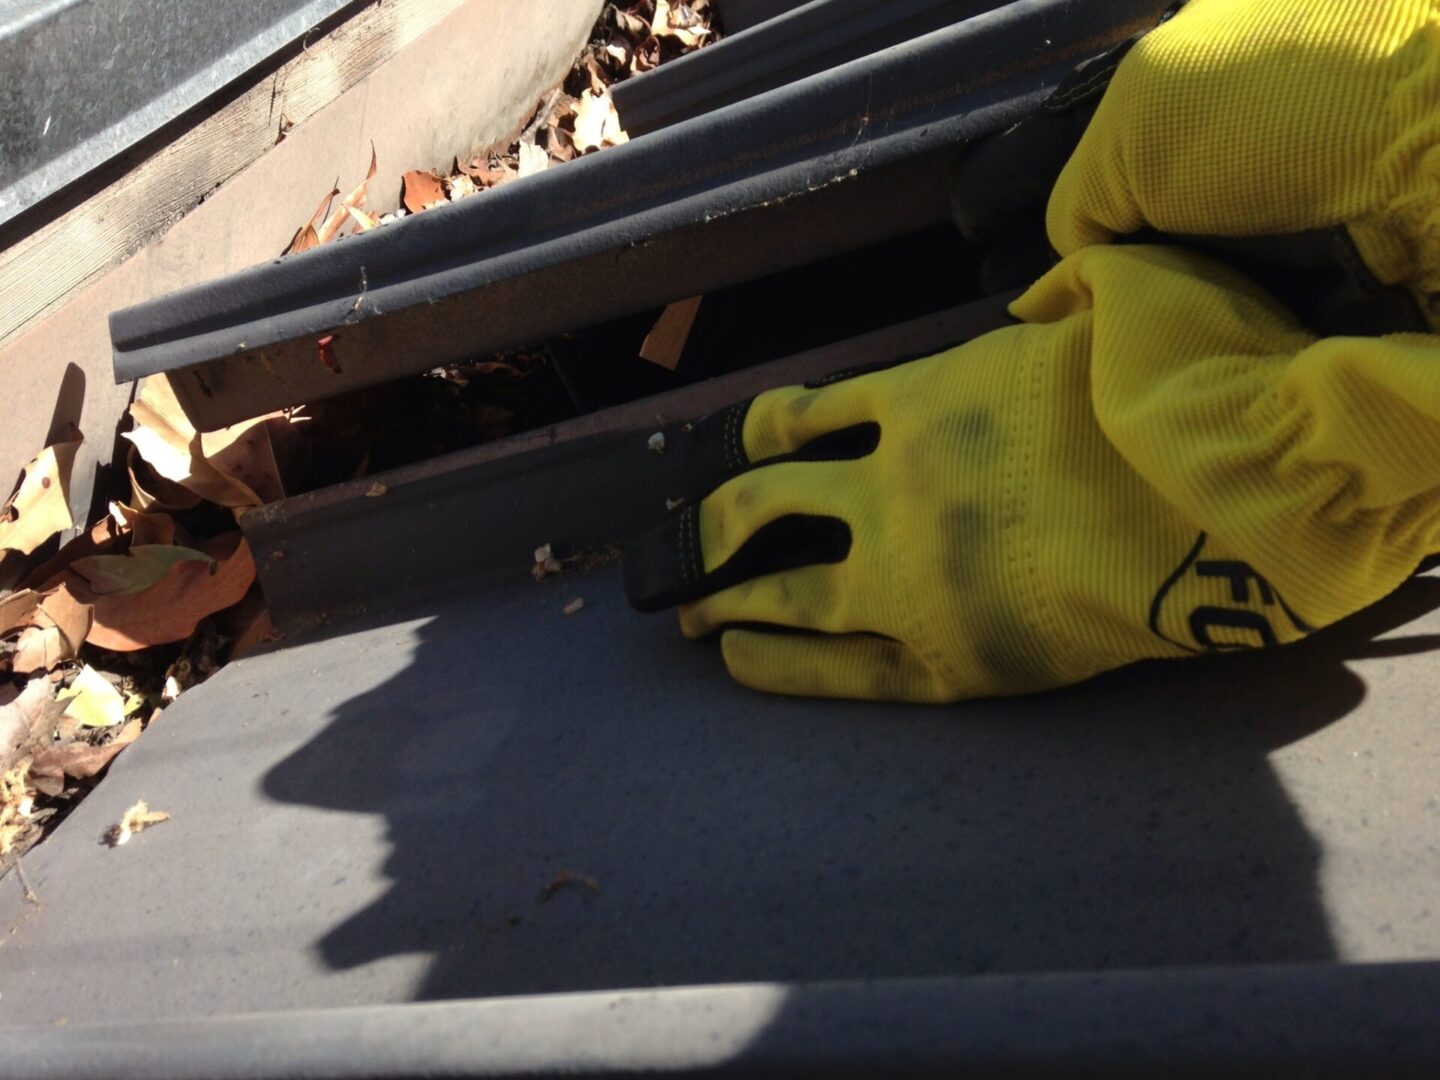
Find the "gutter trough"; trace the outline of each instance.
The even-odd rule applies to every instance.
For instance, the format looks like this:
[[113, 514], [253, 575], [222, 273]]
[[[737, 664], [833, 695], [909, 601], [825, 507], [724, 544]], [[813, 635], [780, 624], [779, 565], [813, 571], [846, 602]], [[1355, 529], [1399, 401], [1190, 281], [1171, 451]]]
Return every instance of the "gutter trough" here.
[[[191, 418], [204, 430], [552, 335], [810, 262], [948, 220], [947, 183], [950, 167], [968, 141], [1010, 125], [1030, 111], [1077, 62], [1153, 23], [1166, 6], [1163, 0], [1122, 0], [1097, 7], [1078, 0], [1022, 0], [586, 158], [371, 232], [112, 314], [111, 329], [117, 382], [166, 372]], [[317, 339], [333, 333], [333, 365], [320, 361]]]

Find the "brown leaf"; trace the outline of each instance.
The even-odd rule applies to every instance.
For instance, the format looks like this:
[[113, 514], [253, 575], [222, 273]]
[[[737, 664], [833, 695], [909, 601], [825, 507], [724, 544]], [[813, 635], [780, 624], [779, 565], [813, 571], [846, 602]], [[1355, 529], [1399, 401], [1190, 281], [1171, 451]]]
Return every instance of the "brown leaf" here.
[[544, 147], [554, 161], [562, 163], [572, 160], [577, 155], [572, 134], [563, 128], [557, 127], [546, 127], [539, 132], [537, 139]]
[[589, 93], [602, 93], [606, 91], [609, 80], [599, 60], [592, 54], [587, 52], [581, 62], [581, 68], [588, 77], [589, 81]]
[[333, 186], [331, 191], [322, 198], [309, 222], [298, 230], [289, 245], [282, 254], [287, 255], [300, 253], [320, 244], [316, 226], [325, 216], [332, 199], [340, 194], [338, 186]]
[[375, 148], [372, 141], [372, 159], [365, 179], [342, 200], [342, 204], [328, 219], [317, 235], [317, 243], [328, 243], [341, 229], [353, 211], [359, 211], [366, 199], [369, 185], [377, 173], [377, 160]]
[[189, 537], [168, 513], [158, 512], [146, 513], [113, 501], [109, 505], [110, 517], [122, 533], [128, 534], [132, 545], [173, 544], [188, 545]]
[[634, 46], [632, 42], [619, 35], [611, 34], [602, 50], [602, 55], [613, 71], [622, 72], [628, 69], [634, 52]]
[[49, 735], [47, 730], [63, 712], [63, 703], [55, 701], [48, 678], [30, 679], [16, 700], [0, 707], [0, 772], [7, 771], [37, 743], [45, 741]]
[[40, 594], [30, 589], [24, 589], [0, 597], [0, 637], [19, 627], [31, 625], [34, 612], [38, 609], [42, 598]]
[[683, 3], [673, 5], [667, 0], [656, 0], [655, 16], [652, 22], [652, 31], [657, 38], [670, 36], [678, 40], [687, 48], [697, 48], [704, 43], [710, 31], [692, 9]]
[[[204, 499], [224, 507], [246, 509], [284, 497], [283, 472], [301, 453], [304, 442], [284, 413], [272, 413], [212, 432], [198, 432], [180, 405], [164, 375], [148, 376], [138, 399], [129, 407], [135, 429], [122, 435], [132, 443], [152, 472]], [[131, 471], [138, 504], [145, 501], [137, 473]]]
[[414, 170], [404, 174], [402, 203], [410, 213], [418, 213], [446, 201], [441, 179], [430, 170]]
[[198, 506], [201, 500], [199, 495], [161, 476], [148, 466], [140, 455], [134, 443], [127, 450], [127, 470], [131, 484], [132, 495], [131, 500], [141, 511], [181, 511]]
[[616, 22], [619, 29], [636, 42], [640, 42], [650, 36], [651, 30], [649, 23], [644, 19], [633, 13], [617, 9], [615, 13]]
[[78, 602], [63, 586], [45, 596], [33, 616], [31, 625], [22, 632], [12, 659], [12, 669], [20, 675], [51, 671], [60, 665], [75, 658], [90, 629], [93, 619], [91, 606]]
[[91, 606], [76, 599], [65, 587], [61, 587], [46, 596], [41, 606], [41, 615], [51, 623], [64, 636], [72, 656], [77, 652], [87, 636], [93, 622], [93, 610]]
[[96, 523], [87, 533], [79, 535], [63, 546], [56, 555], [31, 571], [24, 583], [25, 587], [48, 592], [58, 587], [63, 573], [76, 559], [93, 555], [115, 552], [129, 542], [129, 537], [116, 528], [112, 519], [107, 516]]
[[33, 756], [31, 767], [32, 778], [62, 781], [65, 776], [82, 779], [94, 776], [102, 770], [127, 746], [134, 742], [142, 731], [142, 723], [138, 716], [125, 723], [111, 740], [101, 745], [80, 741], [39, 750]]
[[453, 202], [474, 194], [478, 189], [473, 179], [467, 174], [462, 171], [456, 175], [446, 179], [444, 183], [448, 199]]
[[198, 543], [197, 547], [216, 562], [184, 561], [174, 563], [157, 583], [141, 592], [99, 594], [90, 589], [82, 577], [72, 571], [66, 573], [66, 585], [80, 601], [94, 605], [94, 623], [86, 640], [96, 646], [124, 653], [188, 638], [202, 618], [235, 604], [244, 596], [255, 577], [255, 568], [248, 547], [237, 531]]
[[675, 371], [697, 315], [703, 296], [696, 296], [667, 305], [644, 340], [639, 351], [640, 357], [669, 370]]
[[80, 443], [75, 441], [56, 444], [46, 448], [25, 466], [24, 477], [17, 492], [0, 510], [0, 548], [29, 555], [56, 534], [75, 525], [67, 503], [71, 472]]

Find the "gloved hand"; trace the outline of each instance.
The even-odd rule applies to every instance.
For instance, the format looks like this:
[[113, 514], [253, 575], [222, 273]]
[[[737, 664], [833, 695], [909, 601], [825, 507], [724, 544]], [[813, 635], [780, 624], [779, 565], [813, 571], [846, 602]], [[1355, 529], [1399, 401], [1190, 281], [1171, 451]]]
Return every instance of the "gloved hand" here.
[[936, 356], [816, 388], [780, 388], [698, 423], [690, 436], [698, 484], [711, 492], [626, 548], [626, 591], [642, 611], [680, 603], [681, 630], [692, 638], [718, 630], [730, 674], [750, 687], [786, 693], [930, 702], [1061, 686], [1136, 660], [1287, 642], [1369, 604], [1397, 586], [1440, 541], [1440, 340], [1423, 335], [1317, 341], [1256, 286], [1221, 264], [1181, 249], [1090, 247], [1063, 261], [1011, 307], [1022, 322]]
[[1379, 284], [1404, 286], [1434, 328], [1440, 328], [1440, 0], [1191, 0], [1172, 19], [1140, 39], [1121, 61], [1099, 107], [1053, 189], [1046, 214], [1049, 239], [1061, 256], [1149, 226], [1172, 235], [1245, 237], [1344, 227]]

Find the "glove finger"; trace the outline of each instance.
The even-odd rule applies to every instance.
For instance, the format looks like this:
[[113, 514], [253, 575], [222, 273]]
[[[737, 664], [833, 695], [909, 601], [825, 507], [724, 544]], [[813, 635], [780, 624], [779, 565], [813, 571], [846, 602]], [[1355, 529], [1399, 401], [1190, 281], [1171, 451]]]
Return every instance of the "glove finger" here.
[[907, 647], [893, 640], [865, 635], [785, 634], [746, 629], [725, 630], [721, 638], [722, 655], [733, 679], [755, 690], [791, 695], [938, 703], [957, 699], [957, 695], [942, 684]]
[[680, 607], [679, 616], [682, 633], [689, 638], [699, 638], [730, 625], [749, 623], [759, 623], [834, 634], [875, 627], [847, 625], [846, 597], [850, 596], [848, 567], [846, 562], [808, 566], [751, 579]]
[[759, 467], [728, 481], [700, 503], [687, 506], [626, 546], [624, 570], [626, 592], [633, 606], [642, 611], [655, 611], [714, 593], [747, 580], [811, 564], [835, 563], [846, 558], [852, 541], [849, 526], [835, 514], [843, 508], [834, 493], [854, 489], [853, 462], [788, 462]]
[[810, 385], [782, 387], [762, 393], [751, 402], [742, 427], [742, 449], [749, 461], [756, 463], [788, 455], [800, 455], [809, 460], [852, 459], [872, 452], [880, 435], [869, 389], [871, 382], [863, 375], [825, 386]]

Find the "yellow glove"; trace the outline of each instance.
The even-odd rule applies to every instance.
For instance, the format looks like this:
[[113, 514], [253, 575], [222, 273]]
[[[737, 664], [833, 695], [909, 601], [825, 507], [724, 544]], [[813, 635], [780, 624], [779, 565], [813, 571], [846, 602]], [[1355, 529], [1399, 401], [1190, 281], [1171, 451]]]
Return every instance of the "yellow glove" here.
[[1381, 284], [1407, 287], [1435, 327], [1440, 327], [1440, 0], [1192, 0], [1171, 20], [1139, 40], [1121, 64], [1051, 195], [1046, 227], [1060, 255], [1148, 226], [1180, 235], [1256, 236], [1344, 226]]
[[1316, 341], [1258, 287], [1219, 263], [1181, 249], [1090, 247], [1057, 266], [1012, 306], [1024, 323], [993, 332], [947, 353], [817, 388], [778, 388], [698, 423], [687, 446], [702, 484], [728, 480], [626, 548], [626, 590], [642, 611], [681, 603], [681, 630], [693, 638], [718, 630], [731, 675], [751, 687], [784, 693], [929, 701], [1023, 692], [1069, 683], [1136, 660], [1288, 642], [1380, 598], [1406, 578], [1440, 538], [1440, 343], [1427, 335]]
[[1055, 186], [1046, 212], [1050, 241], [1061, 255], [1149, 226], [1173, 235], [1244, 237], [1344, 227], [1376, 279], [1409, 290], [1433, 327], [1440, 328], [1440, 0], [1192, 0], [1168, 22], [1143, 37], [1122, 60], [1094, 116]]

